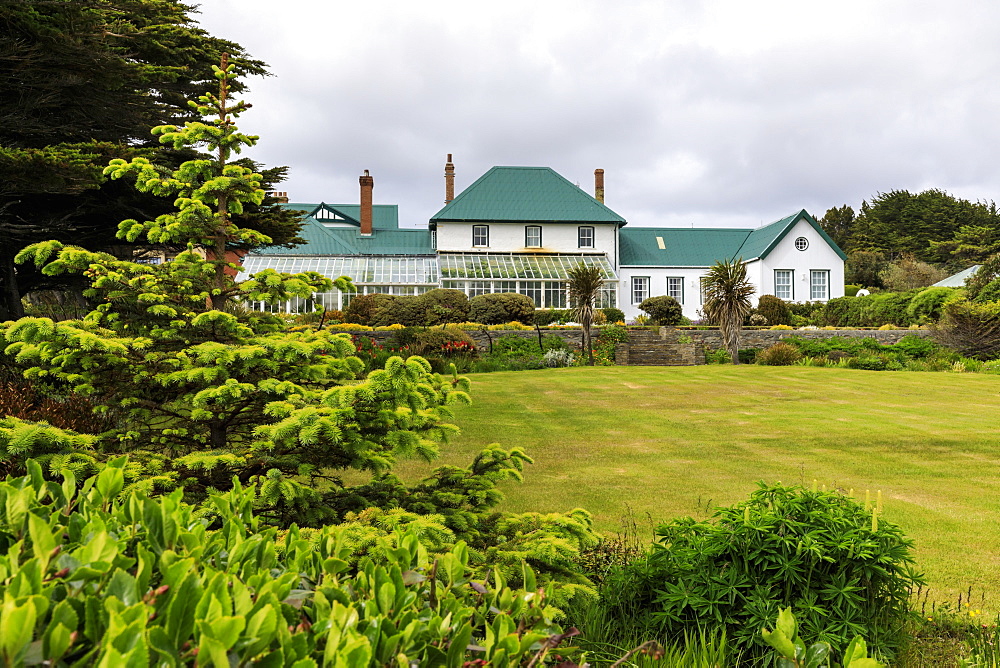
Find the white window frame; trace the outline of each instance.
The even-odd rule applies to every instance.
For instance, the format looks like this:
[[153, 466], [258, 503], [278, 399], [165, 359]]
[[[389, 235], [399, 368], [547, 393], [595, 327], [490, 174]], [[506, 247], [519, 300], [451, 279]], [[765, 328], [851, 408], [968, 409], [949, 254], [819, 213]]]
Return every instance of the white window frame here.
[[[649, 297], [649, 292], [650, 276], [633, 276], [631, 279], [631, 299], [633, 305], [637, 305]], [[641, 295], [641, 298], [637, 299], [637, 295]]]
[[[788, 269], [774, 269], [774, 293], [776, 297], [788, 301], [794, 301], [794, 270]], [[786, 274], [788, 279], [787, 284], [779, 284], [779, 275]], [[787, 297], [780, 294], [779, 286], [787, 288]]]
[[[489, 225], [472, 225], [472, 247], [489, 247]], [[477, 240], [481, 242], [477, 244]]]
[[683, 277], [666, 277], [666, 295], [672, 297], [682, 305], [684, 302], [684, 281]]
[[[542, 248], [542, 227], [537, 225], [530, 225], [525, 227], [525, 248]], [[533, 232], [537, 232], [537, 235], [534, 235]]]
[[[827, 301], [830, 297], [830, 270], [810, 270], [810, 301]], [[817, 292], [817, 287], [822, 287], [823, 291], [822, 297]], [[822, 281], [818, 283], [816, 278], [822, 278]]]
[[580, 226], [578, 229], [578, 248], [588, 248], [593, 249], [595, 246], [595, 237], [596, 239], [595, 228], [592, 226]]

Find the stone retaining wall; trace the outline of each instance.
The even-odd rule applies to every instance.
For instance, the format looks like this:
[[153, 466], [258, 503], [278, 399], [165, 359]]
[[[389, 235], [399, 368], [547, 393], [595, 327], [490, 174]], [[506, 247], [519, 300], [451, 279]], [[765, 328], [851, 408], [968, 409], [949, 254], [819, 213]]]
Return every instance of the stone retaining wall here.
[[[912, 335], [924, 337], [931, 334], [927, 330], [762, 330], [744, 329], [741, 339], [741, 348], [766, 348], [782, 340], [793, 336], [809, 339], [824, 339], [836, 336], [854, 338], [874, 338], [884, 345], [895, 344], [905, 336]], [[698, 344], [708, 349], [722, 348], [719, 330], [698, 330], [661, 327], [658, 333], [665, 344], [677, 344], [680, 337], [686, 336], [691, 339], [691, 343]], [[473, 331], [467, 332], [481, 351], [489, 350], [489, 336], [495, 341], [501, 336], [516, 336], [537, 341], [538, 333], [534, 330], [505, 330], [492, 332]], [[578, 329], [564, 330], [553, 330], [541, 329], [542, 336], [558, 336], [567, 342], [571, 348], [582, 348], [582, 331]], [[393, 332], [381, 331], [361, 331], [354, 334], [371, 338], [381, 343], [390, 337]], [[595, 328], [591, 332], [595, 345], [599, 334], [599, 330]]]

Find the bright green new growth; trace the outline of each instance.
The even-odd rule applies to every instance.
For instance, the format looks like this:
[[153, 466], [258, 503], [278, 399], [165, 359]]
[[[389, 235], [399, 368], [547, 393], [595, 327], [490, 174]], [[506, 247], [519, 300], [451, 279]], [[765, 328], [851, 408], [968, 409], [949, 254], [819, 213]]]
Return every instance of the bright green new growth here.
[[467, 660], [483, 659], [495, 666], [539, 662], [565, 638], [530, 567], [522, 564], [519, 573], [524, 589], [510, 588], [499, 569], [478, 582], [469, 567], [469, 549], [461, 542], [445, 555], [430, 555], [413, 529], [371, 537], [364, 527], [350, 524], [309, 532], [293, 527], [280, 538], [275, 528], [263, 528], [253, 510], [255, 490], [235, 482], [232, 491], [213, 494], [210, 503], [217, 529], [210, 529], [202, 511], [183, 502], [179, 493], [153, 499], [138, 491], [121, 493], [130, 463], [124, 456], [81, 484], [68, 472], [61, 483], [45, 480], [38, 464], [29, 461], [27, 476], [0, 482], [0, 532], [9, 538], [0, 551], [0, 660], [5, 665], [182, 666], [276, 665], [299, 666], [437, 665], [458, 668]]

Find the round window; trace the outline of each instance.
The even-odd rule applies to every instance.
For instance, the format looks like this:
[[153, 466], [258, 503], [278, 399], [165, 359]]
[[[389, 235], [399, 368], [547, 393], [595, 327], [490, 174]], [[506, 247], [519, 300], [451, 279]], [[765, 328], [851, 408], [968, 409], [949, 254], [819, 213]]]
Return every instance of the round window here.
[[796, 249], [802, 251], [806, 250], [808, 248], [809, 244], [808, 240], [804, 237], [798, 237], [794, 243]]

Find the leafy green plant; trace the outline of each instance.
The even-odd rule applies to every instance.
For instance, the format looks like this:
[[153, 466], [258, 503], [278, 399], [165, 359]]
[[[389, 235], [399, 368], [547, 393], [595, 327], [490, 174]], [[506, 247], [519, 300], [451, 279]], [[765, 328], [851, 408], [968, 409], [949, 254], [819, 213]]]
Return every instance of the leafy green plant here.
[[[820, 641], [808, 646], [800, 639], [796, 622], [791, 608], [785, 608], [779, 612], [774, 630], [762, 629], [762, 637], [775, 651], [775, 664], [777, 668], [828, 668], [831, 664], [831, 648], [829, 643]], [[856, 636], [849, 644], [844, 652], [842, 663], [833, 665], [843, 668], [884, 668], [884, 664], [868, 657], [866, 643], [860, 636]]]
[[753, 656], [763, 649], [758, 631], [777, 615], [779, 608], [792, 606], [798, 616], [804, 633], [842, 649], [855, 634], [870, 638], [881, 653], [889, 654], [896, 643], [899, 629], [908, 611], [908, 589], [923, 580], [912, 568], [911, 543], [898, 527], [879, 518], [877, 509], [866, 508], [844, 494], [762, 483], [746, 502], [718, 509], [710, 522], [684, 518], [657, 527], [657, 539], [645, 560], [638, 561], [606, 580], [601, 588], [602, 603], [624, 628], [635, 625], [651, 637], [677, 638], [693, 629], [726, 629], [731, 644]]
[[706, 364], [727, 364], [731, 362], [731, 357], [728, 351], [721, 349], [705, 349]]
[[[258, 489], [239, 485], [210, 499], [215, 528], [208, 528], [199, 509], [184, 503], [178, 494], [152, 499], [137, 491], [123, 492], [128, 461], [123, 456], [79, 486], [70, 472], [61, 484], [45, 481], [40, 466], [30, 461], [27, 476], [0, 483], [0, 501], [7, 510], [0, 519], [0, 531], [9, 538], [0, 550], [0, 658], [5, 664], [90, 665], [228, 665], [232, 664], [378, 666], [393, 663], [460, 667], [470, 660], [505, 666], [539, 661], [569, 635], [552, 622], [553, 612], [529, 565], [520, 565], [524, 589], [511, 588], [499, 568], [481, 580], [469, 567], [470, 550], [461, 542], [441, 553], [431, 554], [414, 529], [384, 530], [360, 537], [356, 526], [329, 527], [310, 534], [293, 527], [280, 538], [275, 529], [263, 529], [252, 508]], [[360, 538], [371, 542], [359, 559]]]

